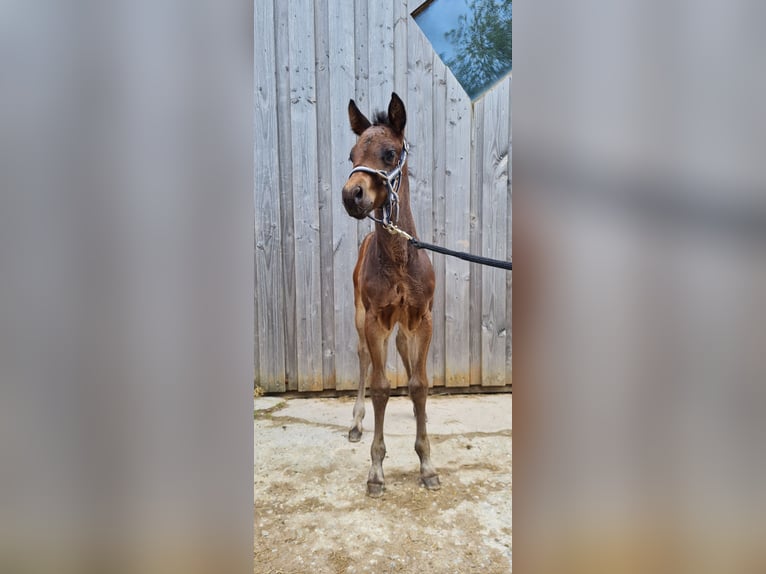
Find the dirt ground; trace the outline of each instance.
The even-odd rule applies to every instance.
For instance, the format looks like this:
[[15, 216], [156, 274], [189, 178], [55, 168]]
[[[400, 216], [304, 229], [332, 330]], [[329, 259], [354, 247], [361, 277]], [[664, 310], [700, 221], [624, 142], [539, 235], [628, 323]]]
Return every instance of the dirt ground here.
[[442, 486], [440, 491], [429, 491], [419, 485], [419, 463], [414, 448], [415, 420], [407, 397], [391, 397], [386, 414], [386, 457], [384, 464], [386, 491], [380, 499], [371, 499], [365, 494], [373, 420], [371, 400], [366, 401], [365, 433], [358, 444], [347, 441], [353, 399], [288, 399], [261, 397], [255, 398], [254, 551], [254, 572], [267, 574], [402, 573], [446, 574], [465, 573], [499, 574], [511, 572], [512, 509], [511, 394], [429, 397], [427, 410], [432, 459], [439, 472]]

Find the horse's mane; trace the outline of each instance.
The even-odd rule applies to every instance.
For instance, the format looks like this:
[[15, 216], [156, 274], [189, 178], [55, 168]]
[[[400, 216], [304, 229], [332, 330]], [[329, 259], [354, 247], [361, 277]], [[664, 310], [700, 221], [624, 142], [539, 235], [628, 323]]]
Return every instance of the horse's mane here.
[[373, 118], [373, 125], [389, 125], [389, 119], [387, 113], [383, 111], [376, 111]]

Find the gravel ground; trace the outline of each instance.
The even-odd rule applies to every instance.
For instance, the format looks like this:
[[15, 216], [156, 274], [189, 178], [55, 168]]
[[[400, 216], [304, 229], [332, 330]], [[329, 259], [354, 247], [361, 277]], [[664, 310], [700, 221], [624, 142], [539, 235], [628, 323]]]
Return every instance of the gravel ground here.
[[512, 509], [511, 394], [428, 397], [428, 411], [432, 458], [439, 472], [442, 486], [440, 491], [429, 491], [419, 485], [419, 462], [414, 449], [415, 420], [407, 397], [391, 397], [386, 414], [386, 457], [384, 464], [386, 491], [380, 499], [371, 499], [365, 494], [373, 420], [371, 400], [366, 403], [365, 433], [358, 444], [347, 441], [353, 399], [287, 399], [263, 397], [255, 398], [254, 539], [255, 572], [276, 574], [333, 573], [504, 573], [511, 572]]

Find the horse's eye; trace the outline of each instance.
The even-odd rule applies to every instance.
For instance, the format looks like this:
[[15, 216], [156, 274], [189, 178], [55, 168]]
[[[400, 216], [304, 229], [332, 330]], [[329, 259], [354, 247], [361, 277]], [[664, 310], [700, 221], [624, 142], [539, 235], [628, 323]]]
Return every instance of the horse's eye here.
[[392, 164], [395, 162], [396, 158], [396, 154], [395, 150], [387, 150], [384, 155], [384, 159], [387, 163]]
[[348, 161], [352, 163], [353, 163], [353, 160], [351, 154], [349, 154]]

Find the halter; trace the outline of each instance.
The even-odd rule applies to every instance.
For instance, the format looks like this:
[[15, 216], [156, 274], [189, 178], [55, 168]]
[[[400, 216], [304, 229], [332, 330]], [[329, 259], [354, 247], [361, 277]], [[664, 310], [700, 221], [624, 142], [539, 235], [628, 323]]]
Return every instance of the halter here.
[[[388, 192], [386, 200], [382, 207], [383, 219], [378, 219], [369, 213], [367, 217], [379, 223], [388, 229], [395, 225], [399, 214], [399, 200], [398, 193], [401, 183], [402, 170], [406, 161], [409, 148], [409, 143], [405, 140], [403, 146], [397, 166], [391, 171], [378, 170], [364, 166], [357, 166], [350, 172], [349, 177], [354, 173], [359, 172], [367, 173], [381, 177], [385, 182]], [[392, 212], [395, 208], [395, 214], [392, 219]]]

